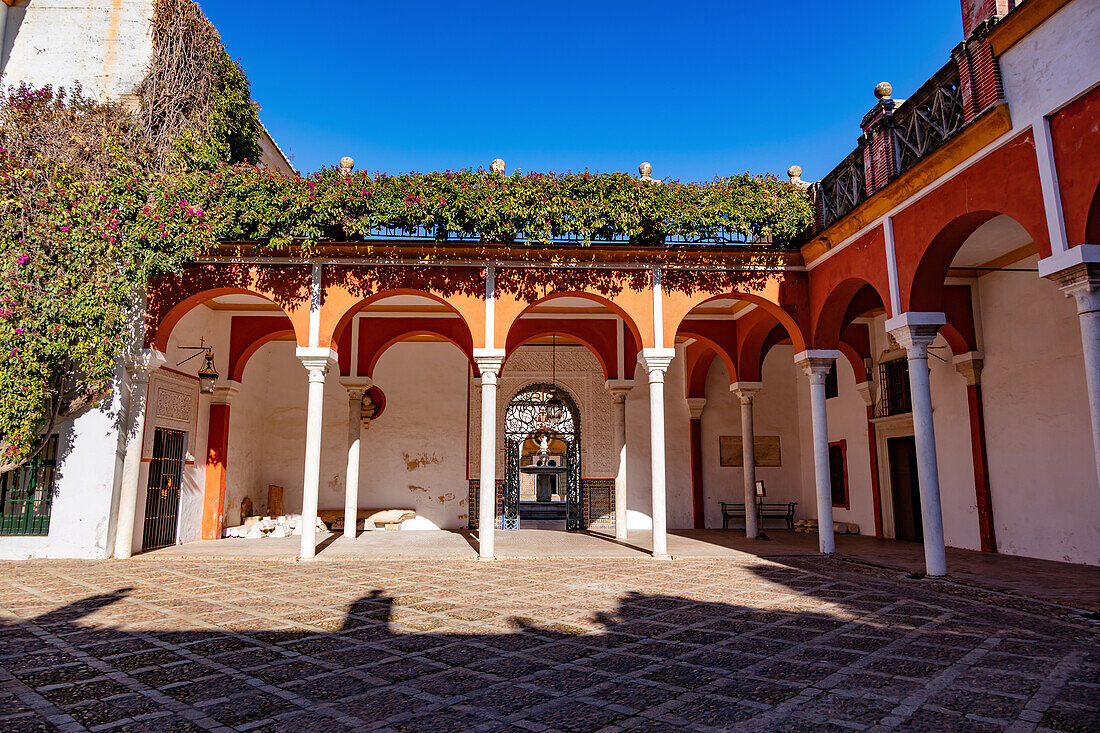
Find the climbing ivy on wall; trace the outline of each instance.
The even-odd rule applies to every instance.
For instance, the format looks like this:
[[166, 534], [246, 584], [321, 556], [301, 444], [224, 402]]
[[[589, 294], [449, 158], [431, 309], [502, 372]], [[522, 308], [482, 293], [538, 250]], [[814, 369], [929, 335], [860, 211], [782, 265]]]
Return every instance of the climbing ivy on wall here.
[[0, 472], [11, 470], [37, 453], [57, 422], [101, 401], [115, 381], [120, 356], [132, 339], [142, 295], [151, 277], [179, 270], [188, 259], [214, 245], [214, 233], [202, 210], [175, 196], [177, 182], [229, 163], [245, 165], [259, 158], [260, 125], [245, 74], [226, 52], [214, 28], [191, 0], [157, 0], [153, 17], [153, 68], [136, 91], [138, 106], [92, 101], [77, 86], [69, 91], [22, 86], [0, 94]]
[[514, 175], [468, 170], [396, 175], [357, 173], [347, 175], [331, 167], [304, 178], [242, 167], [223, 167], [207, 176], [179, 180], [180, 195], [204, 203], [220, 238], [252, 240], [275, 246], [322, 241], [356, 241], [388, 231], [407, 233], [424, 232], [438, 240], [459, 236], [506, 242], [608, 241], [630, 239], [636, 244], [659, 244], [668, 236], [695, 241], [764, 240], [776, 244], [789, 243], [812, 223], [812, 210], [807, 196], [800, 188], [771, 176], [738, 175], [705, 183], [648, 182], [622, 174], [530, 174]]

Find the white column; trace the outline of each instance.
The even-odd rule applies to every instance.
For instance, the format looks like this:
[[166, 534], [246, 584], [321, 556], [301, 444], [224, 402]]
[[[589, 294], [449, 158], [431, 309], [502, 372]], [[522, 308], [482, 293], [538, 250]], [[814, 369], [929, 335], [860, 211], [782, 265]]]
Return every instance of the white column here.
[[493, 560], [495, 555], [494, 539], [496, 508], [495, 504], [496, 468], [496, 419], [498, 378], [504, 359], [504, 349], [474, 349], [474, 358], [481, 373], [480, 387], [481, 393], [481, 435], [478, 522], [479, 560]]
[[118, 514], [113, 555], [117, 559], [126, 559], [132, 556], [133, 541], [142, 453], [148, 384], [150, 374], [166, 362], [165, 354], [151, 349], [143, 349], [132, 362], [127, 364], [126, 369], [130, 382], [130, 394], [127, 409], [126, 442], [120, 487]]
[[329, 368], [336, 363], [336, 354], [330, 349], [319, 347], [299, 347], [296, 353], [308, 373], [308, 394], [305, 445], [305, 463], [303, 481], [302, 525], [300, 558], [304, 560], [312, 559], [316, 553], [316, 536], [321, 448], [323, 403], [325, 381]]
[[363, 378], [341, 379], [341, 383], [347, 390], [349, 401], [349, 422], [347, 463], [345, 477], [344, 537], [355, 540], [358, 520], [359, 495], [358, 495], [361, 458], [361, 442], [362, 432], [369, 423], [369, 419], [363, 416], [363, 397], [370, 385], [370, 380]]
[[939, 329], [945, 322], [944, 313], [907, 312], [887, 320], [886, 329], [907, 352], [915, 440], [917, 454], [918, 476], [927, 576], [941, 576], [946, 574], [946, 565], [938, 473], [938, 467], [929, 379], [928, 348], [935, 339]]
[[664, 375], [675, 355], [675, 350], [670, 348], [642, 349], [641, 360], [647, 372], [649, 385], [651, 470], [651, 503], [653, 558], [658, 559], [668, 559], [666, 528], [666, 477], [665, 454], [664, 385]]
[[1089, 262], [1080, 264], [1050, 276], [1067, 296], [1076, 299], [1083, 349], [1083, 356], [1094, 446], [1094, 462], [1100, 479], [1100, 263]]
[[630, 380], [609, 380], [604, 384], [611, 396], [613, 404], [613, 441], [616, 466], [614, 501], [615, 513], [616, 539], [627, 539], [627, 454], [626, 431], [626, 398], [634, 383]]
[[754, 510], [756, 499], [755, 491], [756, 477], [753, 412], [755, 395], [764, 387], [761, 382], [737, 382], [730, 385], [731, 391], [738, 395], [741, 406], [741, 414], [743, 453], [744, 499], [746, 507], [746, 537], [754, 540], [758, 534], [757, 517]]
[[801, 352], [795, 356], [796, 365], [800, 366], [809, 379], [815, 482], [820, 551], [824, 554], [831, 554], [835, 551], [832, 510], [832, 500], [828, 443], [828, 431], [824, 380], [840, 352], [829, 350], [813, 350]]

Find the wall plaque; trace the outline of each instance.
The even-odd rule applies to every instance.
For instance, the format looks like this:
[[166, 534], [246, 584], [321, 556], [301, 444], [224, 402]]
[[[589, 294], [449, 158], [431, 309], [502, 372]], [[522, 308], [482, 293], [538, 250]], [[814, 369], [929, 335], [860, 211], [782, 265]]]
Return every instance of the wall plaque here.
[[[781, 461], [780, 436], [761, 436], [754, 436], [754, 447], [756, 467], [781, 467]], [[741, 436], [719, 436], [720, 460], [720, 465], [724, 467], [743, 467], [743, 452]]]

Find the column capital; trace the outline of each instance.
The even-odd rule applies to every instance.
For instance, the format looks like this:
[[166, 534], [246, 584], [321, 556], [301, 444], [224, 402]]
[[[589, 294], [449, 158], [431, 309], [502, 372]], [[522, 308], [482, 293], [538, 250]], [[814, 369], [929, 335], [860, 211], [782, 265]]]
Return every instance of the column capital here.
[[874, 389], [873, 382], [869, 379], [867, 380], [856, 384], [855, 387], [857, 392], [868, 407], [873, 406], [874, 402]]
[[1082, 262], [1046, 275], [1046, 277], [1054, 282], [1067, 297], [1073, 297], [1077, 302], [1079, 314], [1100, 310], [1100, 262]]
[[676, 354], [675, 348], [643, 348], [639, 354], [639, 361], [648, 372], [653, 373], [654, 371], [665, 372], [669, 367]]
[[370, 378], [366, 377], [341, 377], [339, 381], [341, 385], [347, 390], [349, 399], [361, 399], [364, 395], [374, 384]]
[[730, 384], [730, 391], [738, 396], [742, 404], [751, 404], [756, 394], [764, 388], [763, 382], [757, 382], [739, 381]]
[[607, 380], [604, 384], [604, 388], [610, 395], [613, 402], [620, 403], [625, 401], [628, 394], [635, 385], [634, 380]]
[[897, 342], [901, 347], [905, 348], [910, 358], [927, 358], [927, 348], [933, 343], [940, 329], [946, 322], [945, 314], [941, 312], [906, 312], [888, 319], [885, 324], [885, 329]]
[[241, 383], [233, 380], [227, 380], [224, 384], [216, 386], [213, 393], [211, 404], [217, 404], [230, 405], [239, 392], [241, 387]]
[[982, 370], [984, 362], [983, 355], [979, 352], [969, 352], [953, 357], [952, 362], [956, 369], [966, 380], [968, 386], [974, 386], [980, 384], [980, 374]]
[[154, 349], [140, 349], [126, 360], [126, 369], [132, 382], [147, 382], [150, 374], [166, 364], [168, 359], [164, 353]]
[[706, 398], [687, 398], [686, 400], [688, 407], [691, 420], [699, 420], [707, 402]]
[[473, 358], [479, 369], [483, 377], [488, 374], [492, 374], [495, 378], [500, 373], [506, 354], [505, 349], [491, 348], [475, 348], [473, 351]]
[[830, 370], [840, 354], [838, 350], [808, 350], [796, 353], [794, 358], [796, 366], [800, 367], [812, 383], [824, 383], [825, 376]]
[[336, 352], [330, 348], [320, 347], [297, 347], [296, 354], [309, 375], [309, 382], [324, 382], [330, 368], [338, 363]]

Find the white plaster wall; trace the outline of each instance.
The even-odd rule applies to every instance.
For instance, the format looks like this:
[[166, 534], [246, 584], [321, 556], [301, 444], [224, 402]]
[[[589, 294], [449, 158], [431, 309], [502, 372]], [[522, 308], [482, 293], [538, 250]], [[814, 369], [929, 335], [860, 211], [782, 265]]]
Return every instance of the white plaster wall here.
[[90, 410], [59, 426], [58, 470], [48, 535], [44, 537], [0, 537], [0, 559], [55, 558], [102, 559], [109, 555], [111, 515], [116, 474], [120, 457], [118, 444], [123, 402], [116, 389], [100, 407]]
[[[394, 344], [380, 359], [375, 370], [375, 382], [386, 395], [386, 412], [366, 430], [361, 443], [360, 508], [415, 508], [418, 518], [404, 524], [403, 529], [465, 528], [467, 519], [466, 439], [468, 360], [451, 344], [414, 342]], [[284, 510], [289, 513], [301, 512], [307, 391], [307, 378], [290, 342], [272, 342], [261, 347], [251, 358], [244, 372], [241, 390], [230, 410], [230, 441], [226, 491], [227, 527], [240, 523], [240, 501], [248, 495], [258, 513], [267, 512], [267, 485], [274, 484], [284, 487]], [[343, 509], [344, 499], [349, 406], [346, 390], [334, 370], [327, 377], [323, 407], [322, 451], [319, 508]]]
[[[687, 409], [683, 350], [678, 347], [676, 356], [665, 375], [664, 390], [666, 479], [666, 525], [668, 529], [692, 528], [694, 522], [693, 518], [690, 449], [690, 415]], [[627, 467], [627, 528], [633, 530], [652, 529], [652, 478], [650, 440], [650, 417], [648, 376], [642, 365], [635, 367], [634, 380], [635, 386], [628, 394], [626, 403]]]
[[[763, 388], [756, 396], [754, 402], [754, 430], [757, 436], [778, 435], [780, 439], [781, 467], [757, 467], [757, 479], [765, 481], [768, 502], [797, 501], [796, 517], [813, 516], [813, 504], [807, 506], [803, 497], [801, 461], [801, 437], [799, 433], [799, 399], [792, 347], [780, 345], [773, 348], [766, 357], [762, 369]], [[729, 378], [724, 363], [715, 359], [708, 374], [706, 386], [707, 402], [701, 417], [705, 523], [708, 528], [722, 528], [722, 519], [718, 501], [744, 503], [743, 467], [720, 466], [719, 435], [741, 436], [740, 400], [729, 389]]]
[[[990, 273], [979, 280], [979, 305], [984, 331], [985, 368], [982, 372], [989, 470], [997, 541], [1000, 552], [1073, 562], [1100, 564], [1100, 490], [1092, 461], [1093, 451], [1079, 326], [1073, 299], [1064, 298], [1057, 288], [1032, 273]], [[1018, 263], [1017, 267], [1035, 267], [1035, 257]]]
[[1092, 0], [1077, 0], [1068, 4], [1030, 34], [1002, 55], [999, 60], [1006, 98], [1009, 102], [1014, 126], [1018, 129], [1030, 126], [1098, 83], [1097, 72], [1100, 67], [1100, 42], [1100, 4]]
[[[980, 549], [970, 419], [965, 380], [951, 363], [946, 363], [933, 357], [929, 359], [931, 393], [939, 475], [941, 504], [945, 542], [947, 546], [968, 549]], [[952, 355], [943, 338], [938, 336], [930, 352], [950, 361]]]
[[70, 87], [78, 81], [86, 93], [100, 99], [116, 99], [123, 94], [131, 93], [147, 72], [152, 55], [151, 24], [155, 0], [34, 0], [23, 7], [3, 8], [8, 14], [4, 40], [7, 62], [4, 68], [4, 84], [13, 86], [25, 81], [35, 86], [47, 85]]
[[[843, 356], [837, 360], [838, 396], [827, 400], [827, 417], [830, 442], [845, 440], [849, 498], [849, 509], [833, 506], [833, 520], [859, 524], [861, 534], [874, 535], [874, 499], [871, 483], [871, 472], [866, 403], [856, 389], [855, 375], [849, 360]], [[809, 399], [808, 381], [803, 377], [805, 397]]]
[[[360, 473], [360, 506], [366, 508], [415, 508], [418, 518], [403, 524], [403, 529], [466, 528], [468, 521], [468, 483], [466, 473], [466, 450], [467, 398], [470, 375], [469, 362], [459, 349], [451, 344], [406, 342], [394, 345], [383, 354], [375, 368], [374, 382], [386, 395], [386, 410], [379, 420], [372, 422], [362, 441], [362, 469]], [[343, 507], [343, 482], [341, 478], [328, 503], [334, 507]], [[347, 425], [348, 406], [345, 389], [343, 393], [343, 426]]]

